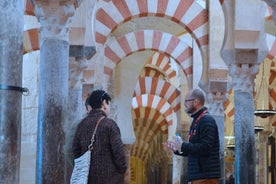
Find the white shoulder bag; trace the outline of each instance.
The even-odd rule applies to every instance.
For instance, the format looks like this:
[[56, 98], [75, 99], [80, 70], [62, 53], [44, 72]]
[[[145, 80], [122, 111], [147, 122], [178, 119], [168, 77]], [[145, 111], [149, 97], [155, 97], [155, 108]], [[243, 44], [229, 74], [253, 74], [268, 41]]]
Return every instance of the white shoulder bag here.
[[93, 148], [94, 138], [99, 124], [104, 117], [101, 117], [98, 121], [96, 125], [95, 129], [92, 136], [90, 145], [88, 146], [88, 150], [81, 156], [75, 159], [74, 160], [74, 166], [72, 174], [70, 180], [70, 184], [87, 184], [90, 166], [91, 152]]

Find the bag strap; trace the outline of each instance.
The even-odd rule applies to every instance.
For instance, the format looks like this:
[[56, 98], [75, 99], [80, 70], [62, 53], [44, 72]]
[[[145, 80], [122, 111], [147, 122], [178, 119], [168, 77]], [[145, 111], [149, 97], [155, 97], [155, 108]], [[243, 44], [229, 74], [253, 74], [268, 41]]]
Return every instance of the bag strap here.
[[104, 117], [104, 116], [100, 118], [97, 123], [92, 136], [90, 145], [88, 146], [88, 150], [92, 151], [93, 147], [93, 144], [95, 140], [94, 138], [99, 124]]

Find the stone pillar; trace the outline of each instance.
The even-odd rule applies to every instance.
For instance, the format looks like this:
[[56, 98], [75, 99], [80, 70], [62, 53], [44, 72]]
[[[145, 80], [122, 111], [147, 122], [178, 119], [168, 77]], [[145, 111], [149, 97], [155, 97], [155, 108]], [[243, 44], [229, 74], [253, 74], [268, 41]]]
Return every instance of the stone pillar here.
[[[180, 156], [174, 155], [173, 156], [173, 168], [174, 170], [173, 175], [173, 179], [174, 183], [177, 183], [178, 179], [180, 179], [180, 183], [185, 183], [183, 182], [187, 181], [187, 157]], [[184, 141], [188, 141], [187, 140], [189, 133], [190, 123], [187, 122], [183, 124], [178, 122], [177, 127], [176, 133], [180, 135], [183, 139]], [[174, 134], [170, 136], [172, 137], [175, 136], [175, 132]], [[179, 177], [178, 175], [179, 173]]]
[[41, 50], [40, 55], [39, 87], [38, 114], [38, 128], [36, 174], [36, 184], [59, 183], [68, 183], [66, 180], [67, 173], [65, 161], [66, 157], [65, 139], [66, 139], [67, 110], [69, 67], [69, 26], [71, 19], [75, 12], [75, 6], [72, 1], [65, 2], [47, 1], [35, 1], [35, 13], [41, 25], [40, 36], [40, 46]]
[[256, 144], [255, 142], [256, 150], [256, 184], [265, 184], [267, 183], [268, 161], [267, 162], [268, 158], [267, 156], [268, 154], [267, 149], [268, 141], [268, 137], [270, 133], [269, 131], [264, 131], [256, 132], [255, 130], [256, 138]]
[[[235, 119], [234, 123], [235, 141], [235, 179], [236, 183], [248, 183], [255, 184], [255, 157], [255, 144], [254, 121], [254, 112], [253, 89], [253, 85], [252, 76], [256, 75], [257, 69], [257, 65], [253, 66], [253, 68], [249, 68], [247, 64], [241, 68], [237, 67], [233, 67], [234, 72], [233, 76], [234, 90], [234, 104], [235, 110], [234, 115]], [[255, 71], [253, 70], [255, 66]]]
[[275, 184], [276, 180], [275, 182], [276, 167], [275, 156], [276, 144], [275, 139], [276, 141], [276, 135], [275, 128], [273, 125], [272, 129], [272, 133], [268, 136], [268, 160], [267, 158], [268, 162], [267, 182], [269, 184]]
[[208, 70], [208, 84], [206, 89], [203, 90], [206, 92], [206, 99], [209, 112], [215, 119], [217, 124], [219, 134], [220, 148], [220, 158], [221, 174], [220, 183], [224, 183], [225, 178], [224, 175], [225, 172], [224, 155], [224, 102], [225, 102], [228, 89], [227, 90], [228, 76], [228, 70], [227, 66], [223, 60], [220, 56], [220, 51], [222, 44], [225, 28], [223, 25], [224, 23], [223, 14], [220, 2], [217, 0], [213, 1], [207, 1], [207, 8], [209, 9], [208, 13], [209, 17], [209, 40], [213, 40], [209, 42], [209, 51], [208, 55], [209, 59]]
[[[225, 179], [224, 175], [225, 171], [224, 156], [225, 158], [224, 152], [225, 148], [224, 139], [224, 103], [226, 99], [226, 95], [227, 91], [226, 89], [227, 83], [225, 82], [212, 82], [211, 80], [211, 86], [217, 86], [215, 87], [214, 88], [210, 88], [214, 90], [213, 92], [207, 93], [208, 109], [211, 115], [215, 118], [219, 133], [220, 147], [220, 159], [221, 173], [220, 184], [225, 183]], [[221, 87], [220, 90], [216, 87], [220, 87]]]
[[[263, 18], [265, 11], [263, 2], [259, 1], [229, 0], [225, 0], [223, 4], [226, 26], [226, 32], [222, 49], [221, 54], [229, 69], [233, 84], [234, 106], [235, 110], [234, 115], [235, 149], [235, 184], [241, 184], [246, 183], [255, 184], [255, 146], [254, 123], [254, 103], [253, 94], [254, 80], [258, 71], [258, 66], [263, 60], [267, 54], [267, 49], [265, 41], [264, 24]], [[255, 24], [246, 24], [249, 22], [255, 22]], [[243, 10], [247, 8], [247, 12]]]
[[181, 180], [181, 174], [183, 170], [183, 158], [182, 156], [174, 155], [173, 156], [173, 171], [172, 175], [173, 174], [172, 182], [173, 184], [182, 183], [180, 182]]
[[[0, 177], [0, 183], [11, 183], [15, 184], [19, 182], [20, 157], [21, 151], [21, 113], [22, 95], [20, 91], [22, 83], [22, 59], [23, 61], [22, 52], [23, 38], [24, 16], [24, 1], [5, 1], [0, 3], [0, 22], [1, 26], [0, 33], [0, 102]], [[12, 90], [6, 90], [9, 86], [17, 87]]]
[[69, 183], [73, 167], [73, 156], [71, 148], [72, 148], [72, 143], [75, 132], [77, 125], [83, 117], [82, 81], [83, 77], [83, 71], [88, 67], [87, 61], [94, 55], [95, 51], [94, 47], [87, 47], [80, 45], [71, 45], [69, 51], [70, 60], [69, 63], [69, 80], [68, 103], [67, 120], [67, 124], [64, 125], [64, 129], [66, 133], [65, 136], [65, 169], [66, 173], [65, 174], [66, 182], [64, 183]]

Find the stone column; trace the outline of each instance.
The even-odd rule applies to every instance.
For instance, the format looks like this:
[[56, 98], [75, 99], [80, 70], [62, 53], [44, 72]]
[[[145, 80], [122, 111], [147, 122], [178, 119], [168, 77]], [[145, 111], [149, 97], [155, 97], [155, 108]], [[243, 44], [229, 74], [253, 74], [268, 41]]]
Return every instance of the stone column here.
[[[254, 101], [253, 94], [254, 80], [258, 71], [258, 66], [264, 59], [267, 54], [267, 49], [265, 41], [264, 24], [263, 18], [265, 11], [263, 2], [259, 1], [229, 0], [225, 0], [223, 4], [226, 26], [226, 32], [224, 40], [224, 44], [221, 51], [221, 55], [228, 66], [232, 80], [234, 92], [234, 117], [235, 147], [235, 184], [241, 184], [246, 183], [255, 184], [255, 168], [255, 146], [254, 123]], [[256, 22], [253, 24], [248, 24], [248, 22]], [[249, 11], [244, 11], [245, 8]]]
[[182, 176], [181, 174], [183, 170], [183, 165], [184, 165], [182, 156], [174, 155], [173, 156], [173, 171], [172, 175], [173, 174], [172, 182], [173, 184], [182, 183], [180, 182], [181, 180], [181, 176]]
[[[226, 99], [226, 95], [227, 91], [226, 89], [227, 83], [225, 82], [212, 82], [211, 80], [211, 86], [213, 86], [212, 90], [217, 91], [215, 92], [211, 92], [207, 93], [208, 109], [211, 115], [215, 118], [219, 133], [220, 149], [220, 158], [221, 174], [220, 183], [224, 183], [225, 178], [224, 175], [225, 171], [224, 156], [225, 158], [224, 152], [225, 148], [224, 139], [224, 103]], [[217, 87], [221, 87], [220, 89]]]
[[80, 45], [71, 45], [69, 50], [69, 54], [70, 58], [69, 61], [69, 80], [68, 103], [67, 120], [67, 124], [64, 125], [66, 134], [65, 135], [65, 160], [66, 158], [65, 165], [66, 171], [65, 175], [66, 181], [65, 183], [69, 183], [73, 167], [73, 156], [71, 148], [72, 148], [72, 143], [75, 132], [77, 125], [83, 117], [82, 81], [83, 77], [83, 71], [87, 68], [88, 64], [87, 63], [87, 59], [89, 60], [95, 53], [94, 47], [87, 47]]
[[220, 2], [218, 0], [214, 1], [207, 1], [207, 8], [209, 9], [208, 13], [209, 17], [209, 40], [213, 40], [209, 42], [209, 50], [208, 57], [209, 55], [208, 74], [208, 82], [207, 89], [203, 89], [206, 93], [206, 99], [209, 112], [215, 119], [216, 121], [219, 133], [220, 149], [220, 158], [221, 174], [220, 183], [224, 183], [225, 178], [224, 175], [225, 171], [224, 156], [224, 114], [224, 102], [225, 102], [228, 89], [227, 90], [228, 76], [228, 70], [227, 66], [223, 60], [220, 56], [220, 51], [222, 44], [225, 28], [223, 25], [224, 23], [224, 18]]
[[256, 159], [257, 163], [256, 164], [258, 168], [256, 168], [256, 184], [266, 184], [267, 182], [268, 163], [267, 161], [268, 159], [267, 154], [268, 156], [267, 147], [268, 143], [268, 139], [269, 135], [271, 132], [267, 131], [263, 131], [257, 132], [255, 130], [256, 138], [257, 139], [255, 144], [256, 146]]
[[67, 183], [66, 178], [67, 175], [65, 162], [66, 154], [65, 140], [67, 131], [66, 130], [68, 89], [69, 55], [69, 26], [71, 19], [75, 12], [75, 6], [72, 1], [65, 2], [63, 1], [35, 1], [35, 13], [41, 25], [40, 36], [40, 46], [41, 50], [40, 55], [39, 81], [38, 120], [37, 158], [36, 167], [36, 184], [45, 183]]
[[[175, 183], [179, 182], [180, 183], [184, 183], [187, 179], [187, 157], [180, 156], [174, 155], [173, 156], [173, 168], [174, 170], [173, 175], [173, 179], [174, 183]], [[189, 133], [190, 123], [186, 122], [187, 123], [179, 123], [177, 124], [177, 128], [176, 133], [181, 135], [180, 136], [183, 138], [184, 141], [188, 141], [187, 140]], [[174, 134], [170, 137], [175, 136], [175, 134]], [[180, 180], [180, 182], [179, 181], [177, 180]], [[178, 175], [179, 173], [179, 177]]]
[[255, 173], [256, 175], [255, 166], [255, 152], [255, 143], [254, 120], [254, 113], [253, 88], [253, 83], [252, 76], [255, 76], [257, 71], [257, 66], [253, 65], [251, 69], [248, 65], [242, 65], [242, 68], [236, 67], [232, 67], [234, 74], [232, 74], [233, 78], [234, 90], [234, 104], [235, 110], [234, 115], [235, 119], [234, 123], [235, 141], [235, 179], [236, 183], [255, 183]]
[[[0, 33], [0, 102], [0, 173], [0, 183], [12, 183], [14, 184], [19, 183], [19, 175], [21, 147], [21, 113], [22, 95], [20, 91], [22, 83], [22, 59], [23, 61], [22, 52], [23, 38], [24, 16], [24, 1], [5, 1], [0, 3], [0, 22], [1, 26]], [[6, 90], [9, 86], [17, 87], [12, 90]]]

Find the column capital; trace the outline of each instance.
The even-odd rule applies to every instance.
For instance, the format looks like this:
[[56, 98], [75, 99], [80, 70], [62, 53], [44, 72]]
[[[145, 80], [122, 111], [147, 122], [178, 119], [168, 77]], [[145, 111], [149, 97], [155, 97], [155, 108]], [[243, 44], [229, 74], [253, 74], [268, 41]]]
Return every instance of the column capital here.
[[224, 116], [224, 102], [228, 99], [228, 95], [226, 91], [224, 92], [212, 92], [206, 93], [206, 98], [208, 102], [212, 102], [210, 103], [208, 103], [208, 109], [210, 113], [210, 114], [218, 116]]
[[41, 4], [45, 5], [49, 5], [51, 3], [57, 4], [61, 5], [74, 4], [75, 8], [78, 8], [83, 0], [54, 0], [56, 1], [48, 0], [30, 0], [30, 2], [34, 5], [41, 5]]
[[70, 45], [69, 52], [69, 56], [71, 57], [82, 58], [86, 58], [88, 60], [92, 58], [96, 52], [96, 51], [95, 47], [91, 46], [77, 45]]
[[244, 92], [248, 92], [252, 94], [253, 94], [254, 80], [258, 72], [258, 65], [256, 64], [250, 65], [252, 64], [233, 64], [229, 66], [230, 76], [232, 76], [232, 81], [233, 87], [236, 91], [237, 90]]
[[75, 13], [76, 8], [80, 5], [81, 1], [82, 0], [59, 0], [55, 1], [49, 0], [31, 0], [31, 1], [35, 8], [35, 14], [39, 21], [41, 25], [40, 32], [40, 44], [42, 44], [44, 40], [49, 39], [54, 39], [63, 40], [68, 42], [69, 38], [69, 26], [72, 20], [71, 20]]
[[82, 84], [83, 78], [83, 71], [88, 68], [88, 63], [87, 63], [85, 58], [78, 59], [72, 58], [71, 57], [69, 64], [69, 88], [72, 89], [79, 89]]
[[69, 52], [70, 59], [69, 66], [70, 73], [69, 78], [69, 87], [73, 89], [73, 88], [77, 88], [77, 90], [84, 80], [83, 76], [83, 72], [88, 68], [88, 64], [87, 60], [91, 59], [94, 55], [96, 53], [95, 49], [96, 48], [91, 46], [77, 45], [70, 45]]

